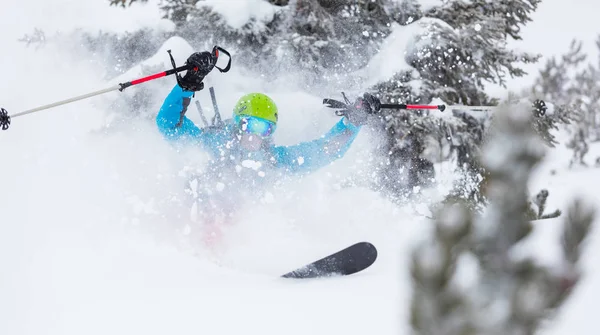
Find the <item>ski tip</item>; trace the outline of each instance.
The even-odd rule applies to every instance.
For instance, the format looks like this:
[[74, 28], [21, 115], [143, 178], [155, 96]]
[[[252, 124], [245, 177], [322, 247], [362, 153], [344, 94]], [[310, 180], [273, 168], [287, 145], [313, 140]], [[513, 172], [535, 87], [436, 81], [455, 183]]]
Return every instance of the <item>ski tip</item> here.
[[356, 243], [327, 256], [281, 276], [282, 278], [303, 279], [328, 278], [346, 276], [360, 272], [370, 267], [376, 260], [378, 256], [378, 252], [375, 246], [369, 242], [364, 241]]
[[378, 255], [378, 251], [374, 244], [371, 243], [366, 241], [362, 241], [364, 242], [359, 242], [347, 248], [346, 250], [353, 250], [351, 249], [360, 250], [361, 254], [365, 259], [372, 260], [371, 265], [377, 259]]

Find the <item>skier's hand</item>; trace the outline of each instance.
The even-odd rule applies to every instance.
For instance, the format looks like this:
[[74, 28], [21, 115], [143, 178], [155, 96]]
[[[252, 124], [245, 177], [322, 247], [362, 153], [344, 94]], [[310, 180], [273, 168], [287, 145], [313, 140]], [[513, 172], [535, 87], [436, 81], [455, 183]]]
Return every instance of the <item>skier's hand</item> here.
[[368, 93], [364, 93], [362, 97], [358, 98], [352, 106], [349, 106], [348, 110], [346, 114], [347, 119], [353, 124], [359, 126], [366, 124], [368, 120], [370, 114], [375, 114], [379, 112], [381, 107], [381, 103], [378, 98]]
[[198, 52], [194, 53], [187, 59], [186, 64], [193, 66], [193, 71], [199, 75], [204, 77], [214, 69], [216, 62], [216, 60], [210, 52], [206, 51], [204, 52]]
[[185, 76], [180, 81], [182, 88], [189, 91], [199, 91], [204, 88], [203, 79], [215, 66], [216, 61], [215, 60], [210, 52], [195, 52], [187, 59], [186, 64], [192, 67], [187, 71]]

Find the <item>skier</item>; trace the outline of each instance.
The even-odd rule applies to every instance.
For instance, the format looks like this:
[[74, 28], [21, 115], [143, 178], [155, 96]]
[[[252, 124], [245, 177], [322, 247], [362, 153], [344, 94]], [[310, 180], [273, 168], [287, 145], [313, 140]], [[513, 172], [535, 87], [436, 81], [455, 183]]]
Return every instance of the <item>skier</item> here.
[[194, 206], [204, 218], [204, 223], [211, 223], [209, 230], [212, 234], [218, 234], [218, 224], [231, 219], [233, 208], [238, 208], [243, 198], [254, 201], [264, 195], [264, 186], [275, 184], [287, 175], [310, 173], [344, 156], [367, 120], [369, 114], [379, 111], [381, 103], [377, 98], [367, 93], [361, 98], [357, 99], [353, 108], [325, 134], [317, 139], [289, 146], [273, 145], [272, 137], [277, 128], [279, 113], [276, 103], [268, 96], [262, 93], [250, 93], [239, 98], [233, 110], [232, 118], [224, 121], [222, 126], [200, 128], [185, 115], [194, 93], [204, 88], [203, 79], [214, 67], [214, 59], [209, 52], [197, 52], [188, 57], [187, 64], [193, 65], [173, 88], [166, 98], [156, 118], [158, 129], [167, 139], [201, 146], [212, 153], [207, 172], [199, 176], [191, 190], [196, 198]]

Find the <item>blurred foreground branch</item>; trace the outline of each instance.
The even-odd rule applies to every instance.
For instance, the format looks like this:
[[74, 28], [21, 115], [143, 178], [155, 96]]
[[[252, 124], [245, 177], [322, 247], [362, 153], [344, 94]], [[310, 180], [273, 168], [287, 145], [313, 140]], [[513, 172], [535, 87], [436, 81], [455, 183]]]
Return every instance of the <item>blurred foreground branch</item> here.
[[[588, 235], [596, 212], [577, 199], [569, 208], [564, 223], [561, 241], [563, 258], [556, 267], [548, 267], [538, 264], [533, 256], [517, 251], [516, 247], [535, 229], [528, 214], [531, 210], [527, 188], [532, 169], [543, 157], [545, 148], [542, 141], [531, 126], [532, 113], [521, 108], [503, 108], [496, 113], [493, 132], [482, 150], [481, 163], [488, 172], [485, 192], [489, 202], [484, 215], [479, 215], [460, 202], [449, 203], [436, 214], [435, 231], [433, 238], [414, 250], [412, 258], [413, 298], [411, 308], [411, 324], [416, 334], [534, 334], [542, 322], [556, 312], [569, 296], [580, 277], [579, 263], [583, 243]], [[544, 190], [535, 197], [538, 210], [534, 217], [543, 217], [548, 192]], [[469, 269], [469, 259], [473, 260], [471, 268], [477, 274], [469, 277], [476, 280], [467, 285], [459, 270]]]

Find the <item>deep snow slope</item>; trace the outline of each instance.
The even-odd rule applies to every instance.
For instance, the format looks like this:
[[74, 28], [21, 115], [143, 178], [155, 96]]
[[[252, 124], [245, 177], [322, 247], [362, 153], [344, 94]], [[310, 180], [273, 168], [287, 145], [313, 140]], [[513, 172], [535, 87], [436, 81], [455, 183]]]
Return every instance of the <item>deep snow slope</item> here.
[[[10, 130], [0, 134], [2, 189], [0, 196], [0, 334], [165, 334], [230, 333], [249, 332], [305, 334], [309, 331], [363, 333], [376, 329], [383, 333], [396, 333], [405, 312], [400, 289], [405, 281], [397, 278], [407, 275], [399, 270], [401, 248], [420, 226], [418, 221], [410, 222], [411, 209], [401, 210], [383, 200], [378, 194], [359, 189], [337, 190], [332, 184], [348, 174], [347, 168], [360, 164], [370, 145], [367, 138], [361, 137], [349, 158], [303, 181], [291, 181], [289, 187], [275, 194], [275, 201], [242, 212], [240, 222], [228, 232], [222, 253], [216, 260], [208, 253], [195, 256], [180, 243], [179, 229], [188, 217], [189, 209], [178, 206], [176, 200], [184, 197], [182, 171], [201, 162], [204, 156], [197, 149], [177, 153], [161, 139], [151, 122], [133, 121], [115, 131], [99, 131], [109, 116], [119, 112], [108, 108], [111, 97], [100, 97], [13, 119]], [[49, 43], [40, 49], [28, 48], [14, 40], [18, 35], [15, 31], [2, 35], [3, 55], [2, 105], [12, 113], [113, 85], [102, 79], [103, 74], [77, 54], [63, 49], [61, 44]], [[376, 243], [381, 253], [378, 263], [365, 275], [352, 280], [299, 283], [279, 280], [276, 276], [361, 239]], [[284, 112], [277, 142], [290, 143], [319, 136], [338, 120], [320, 106], [320, 98], [284, 89], [272, 92]], [[210, 78], [209, 85], [215, 85], [224, 111], [230, 108], [241, 92], [264, 89], [255, 81], [232, 70], [231, 74]], [[102, 4], [65, 12], [61, 18], [37, 17], [42, 27], [52, 30], [73, 28], [63, 25], [69, 15], [80, 16], [73, 26], [86, 24], [85, 16], [111, 15], [115, 9], [105, 10]], [[2, 18], [25, 15], [19, 1], [3, 3]], [[149, 23], [155, 16], [138, 13], [140, 24]], [[173, 83], [165, 78], [163, 95]], [[30, 33], [26, 26], [19, 33]], [[44, 2], [36, 9], [44, 11]], [[164, 96], [156, 96], [158, 105]]]
[[[241, 332], [268, 334], [345, 333], [405, 334], [407, 330], [410, 284], [406, 258], [411, 246], [426, 234], [428, 222], [414, 213], [427, 213], [425, 204], [397, 207], [371, 191], [360, 188], [339, 189], [335, 185], [346, 176], [361, 169], [367, 161], [373, 138], [363, 133], [346, 158], [308, 178], [289, 182], [285, 188], [274, 191], [274, 200], [252, 208], [241, 208], [238, 223], [228, 229], [222, 250], [215, 256], [202, 249], [191, 251], [182, 244], [180, 229], [189, 216], [189, 209], [177, 202], [184, 197], [185, 172], [203, 163], [203, 153], [193, 148], [178, 152], [161, 139], [151, 122], [133, 120], [114, 131], [99, 131], [118, 111], [108, 109], [111, 97], [120, 93], [115, 93], [15, 119], [10, 130], [0, 133], [0, 175], [3, 179], [0, 189], [0, 334], [237, 334]], [[12, 113], [112, 85], [102, 78], [103, 74], [74, 52], [52, 42], [40, 49], [28, 48], [14, 40], [37, 26], [52, 32], [76, 28], [129, 29], [157, 22], [160, 16], [148, 7], [133, 7], [130, 13], [107, 7], [104, 1], [86, 3], [64, 0], [56, 2], [6, 0], [0, 6], [0, 20], [13, 23], [13, 29], [1, 32], [0, 43], [7, 52], [0, 53], [3, 75], [0, 85], [0, 105]], [[253, 90], [269, 91], [284, 111], [276, 139], [277, 143], [291, 143], [319, 136], [338, 120], [321, 106], [319, 97], [247, 78], [235, 67], [230, 74], [212, 74], [207, 83], [216, 87], [222, 111], [229, 110], [241, 93]], [[379, 262], [363, 274], [340, 280], [296, 282], [276, 278], [282, 273], [359, 240], [371, 240], [380, 250]], [[586, 259], [589, 275], [552, 331], [558, 335], [577, 326], [580, 334], [592, 334], [594, 289], [600, 281], [591, 257]], [[597, 181], [595, 169], [571, 173], [562, 171], [552, 178], [549, 209], [563, 205], [563, 196], [584, 190], [593, 195]], [[537, 235], [540, 255], [548, 257], [556, 231], [550, 223]], [[567, 164], [566, 154], [558, 149], [539, 173]], [[174, 81], [166, 77], [156, 87], [155, 105], [160, 103]], [[186, 51], [185, 43], [173, 39], [170, 46], [181, 59]], [[168, 63], [168, 57], [162, 50], [152, 61]], [[598, 240], [590, 242], [588, 255], [598, 250]], [[206, 106], [209, 98], [206, 91], [198, 96]], [[569, 190], [557, 196], [555, 190], [565, 187]], [[535, 180], [533, 188], [544, 184]]]

